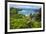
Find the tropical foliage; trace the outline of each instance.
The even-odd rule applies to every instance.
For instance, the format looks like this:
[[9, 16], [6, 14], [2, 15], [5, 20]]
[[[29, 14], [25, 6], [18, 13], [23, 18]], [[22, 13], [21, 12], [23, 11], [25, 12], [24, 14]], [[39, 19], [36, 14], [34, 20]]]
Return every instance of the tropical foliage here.
[[18, 11], [21, 11], [23, 9], [15, 8], [11, 7], [10, 10], [10, 29], [15, 29], [28, 28], [40, 28], [41, 26], [41, 10], [40, 8], [38, 12], [40, 13], [36, 14], [32, 14], [34, 15], [30, 14], [29, 16], [26, 16], [22, 14], [18, 14]]

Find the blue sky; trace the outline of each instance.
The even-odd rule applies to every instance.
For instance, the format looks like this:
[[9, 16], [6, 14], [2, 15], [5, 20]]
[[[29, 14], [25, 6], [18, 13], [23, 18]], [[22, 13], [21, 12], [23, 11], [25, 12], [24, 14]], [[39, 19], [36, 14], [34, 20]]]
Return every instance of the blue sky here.
[[19, 8], [23, 9], [23, 10], [18, 12], [19, 14], [23, 14], [27, 16], [33, 13], [34, 14], [36, 9], [37, 11], [40, 7], [40, 6], [28, 5], [20, 5], [10, 4], [10, 7]]
[[35, 9], [39, 9], [40, 7], [40, 6], [28, 5], [20, 5], [10, 4], [10, 7], [19, 8], [26, 8]]

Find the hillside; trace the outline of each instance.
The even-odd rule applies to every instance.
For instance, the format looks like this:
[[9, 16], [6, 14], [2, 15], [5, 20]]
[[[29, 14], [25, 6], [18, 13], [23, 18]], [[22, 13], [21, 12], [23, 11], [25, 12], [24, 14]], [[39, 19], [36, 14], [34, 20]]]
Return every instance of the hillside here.
[[[30, 14], [29, 16], [25, 16], [24, 14], [18, 14], [18, 11], [22, 11], [22, 9], [17, 9], [12, 7], [11, 9], [10, 7], [10, 29], [15, 29], [28, 28], [40, 28], [41, 26], [41, 22], [39, 20], [39, 14], [35, 15]], [[35, 16], [35, 20], [34, 18]], [[36, 19], [36, 17], [37, 17], [37, 18]]]

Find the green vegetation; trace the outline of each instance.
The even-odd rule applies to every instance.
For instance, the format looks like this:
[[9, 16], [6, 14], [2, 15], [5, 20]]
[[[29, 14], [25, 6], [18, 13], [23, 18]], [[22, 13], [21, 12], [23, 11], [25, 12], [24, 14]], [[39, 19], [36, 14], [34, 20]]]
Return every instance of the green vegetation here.
[[[35, 13], [32, 17], [31, 13], [30, 16], [26, 16], [22, 14], [18, 14], [18, 11], [21, 11], [23, 9], [19, 9], [11, 7], [10, 10], [10, 29], [15, 29], [28, 28], [40, 28], [41, 26], [41, 15], [39, 11], [39, 14], [35, 15]], [[35, 16], [35, 17], [34, 21], [32, 18]], [[40, 9], [39, 10], [40, 12]]]

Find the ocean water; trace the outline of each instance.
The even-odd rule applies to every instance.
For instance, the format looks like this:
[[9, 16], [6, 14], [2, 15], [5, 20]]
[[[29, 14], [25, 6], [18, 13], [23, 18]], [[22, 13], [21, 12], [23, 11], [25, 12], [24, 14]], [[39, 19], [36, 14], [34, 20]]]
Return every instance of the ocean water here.
[[22, 14], [26, 16], [29, 16], [31, 13], [33, 15], [34, 14], [39, 10], [35, 10], [27, 9], [23, 9], [22, 11], [18, 11], [18, 14]]

